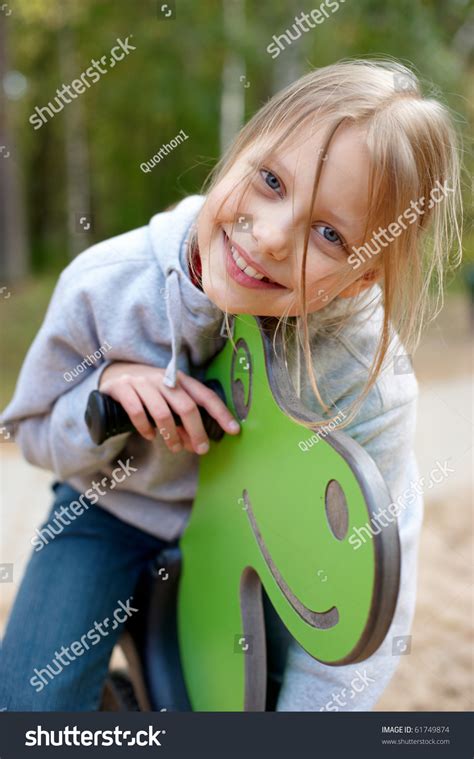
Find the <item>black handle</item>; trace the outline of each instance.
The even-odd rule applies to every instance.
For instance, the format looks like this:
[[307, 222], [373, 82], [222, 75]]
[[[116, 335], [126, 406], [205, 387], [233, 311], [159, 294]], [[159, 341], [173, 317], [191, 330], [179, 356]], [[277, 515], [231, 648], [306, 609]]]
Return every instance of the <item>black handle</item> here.
[[[85, 416], [85, 420], [92, 439], [95, 444], [99, 445], [109, 438], [127, 432], [134, 432], [135, 428], [122, 405], [110, 396], [95, 390], [89, 396]], [[206, 432], [211, 440], [218, 441], [223, 437], [224, 431], [217, 422], [204, 407], [198, 406]], [[208, 380], [203, 383], [212, 390], [226, 403], [225, 393], [219, 380]], [[179, 415], [171, 409], [172, 416], [177, 426], [182, 425], [182, 421]], [[152, 426], [157, 426], [145, 408], [146, 414]]]

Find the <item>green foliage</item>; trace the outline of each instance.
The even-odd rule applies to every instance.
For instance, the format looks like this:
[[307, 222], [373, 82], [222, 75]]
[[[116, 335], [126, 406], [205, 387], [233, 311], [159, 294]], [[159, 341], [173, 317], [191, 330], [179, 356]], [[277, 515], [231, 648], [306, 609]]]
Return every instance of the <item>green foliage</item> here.
[[0, 329], [0, 356], [8, 357], [8, 361], [2, 360], [0, 367], [0, 408], [4, 408], [11, 399], [23, 360], [29, 347], [40, 327], [55, 285], [56, 277], [51, 275], [32, 278], [25, 282], [20, 286], [11, 286], [11, 296], [1, 301], [2, 317], [2, 329]]

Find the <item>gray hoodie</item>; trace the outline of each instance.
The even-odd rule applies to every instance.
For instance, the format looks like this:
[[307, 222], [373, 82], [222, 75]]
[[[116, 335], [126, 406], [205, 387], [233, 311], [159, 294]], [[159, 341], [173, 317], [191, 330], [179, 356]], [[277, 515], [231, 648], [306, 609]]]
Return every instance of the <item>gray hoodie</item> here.
[[[95, 481], [100, 495], [98, 503], [120, 518], [164, 539], [171, 540], [180, 534], [187, 519], [197, 485], [198, 455], [185, 451], [172, 454], [158, 434], [152, 444], [137, 434], [122, 434], [97, 447], [91, 440], [83, 417], [89, 393], [97, 388], [102, 372], [111, 361], [129, 361], [167, 368], [166, 378], [173, 386], [178, 368], [190, 374], [190, 364], [200, 367], [223, 347], [226, 338], [220, 336], [224, 313], [190, 280], [185, 261], [186, 237], [203, 200], [201, 196], [191, 196], [182, 201], [175, 209], [155, 215], [148, 225], [92, 246], [73, 260], [61, 274], [42, 325], [28, 352], [21, 370], [13, 399], [2, 415], [2, 424], [15, 423], [15, 434], [26, 460], [51, 472], [84, 494]], [[110, 479], [118, 456], [125, 465], [130, 458], [127, 478], [112, 489], [99, 485], [105, 475]]]
[[[190, 279], [186, 258], [186, 244], [190, 229], [204, 201], [204, 196], [188, 196], [172, 210], [156, 214], [148, 225], [94, 245], [74, 259], [61, 274], [42, 325], [25, 358], [12, 401], [2, 415], [2, 424], [16, 423], [16, 437], [27, 461], [50, 471], [90, 498], [92, 483], [98, 483], [92, 493], [100, 505], [127, 522], [170, 541], [183, 531], [196, 491], [199, 455], [183, 450], [178, 455], [170, 452], [159, 434], [152, 443], [135, 433], [119, 435], [97, 447], [91, 440], [83, 417], [90, 391], [97, 389], [102, 371], [112, 361], [130, 361], [166, 368], [165, 382], [174, 386], [178, 369], [195, 374], [224, 346], [223, 313]], [[388, 366], [364, 404], [355, 422], [346, 431], [367, 447], [391, 487], [411, 452], [402, 448], [413, 432], [416, 383], [413, 374], [394, 375]], [[345, 406], [359, 394], [374, 350], [383, 312], [379, 306], [369, 320], [356, 320], [335, 339], [322, 341], [315, 335], [313, 344], [317, 355], [316, 369], [326, 400], [332, 401], [337, 409]], [[301, 360], [288, 368], [301, 398], [316, 412], [325, 415], [313, 397]], [[111, 479], [118, 457], [128, 468], [124, 482], [100, 485], [105, 476]], [[318, 313], [311, 316], [310, 332], [317, 327]]]

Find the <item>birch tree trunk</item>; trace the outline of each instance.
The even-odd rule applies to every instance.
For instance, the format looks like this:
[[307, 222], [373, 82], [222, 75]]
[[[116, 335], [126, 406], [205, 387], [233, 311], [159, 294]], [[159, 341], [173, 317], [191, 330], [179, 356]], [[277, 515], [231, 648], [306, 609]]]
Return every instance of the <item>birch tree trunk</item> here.
[[[296, 80], [303, 74], [303, 50], [305, 42], [303, 38], [304, 33], [302, 33], [302, 37], [292, 42], [292, 44], [285, 48], [276, 59], [274, 65], [272, 86], [273, 94], [277, 92]], [[291, 26], [300, 9], [298, 0], [291, 0], [287, 7], [287, 11], [288, 25]]]
[[[69, 257], [73, 258], [88, 246], [93, 226], [91, 219], [91, 200], [89, 162], [89, 152], [85, 124], [83, 95], [80, 95], [70, 103], [65, 106], [63, 112], [65, 135], [66, 183], [66, 196], [68, 223], [68, 243]], [[73, 30], [66, 22], [58, 32], [58, 39], [61, 82], [67, 84], [79, 76], [80, 68], [77, 58]], [[78, 224], [81, 217], [88, 219], [83, 225]], [[88, 231], [87, 224], [91, 225]]]
[[244, 0], [223, 0], [223, 16], [224, 38], [229, 44], [229, 51], [224, 62], [222, 74], [222, 89], [220, 109], [220, 144], [221, 154], [226, 149], [243, 124], [245, 116], [245, 93], [248, 88], [248, 83], [246, 79], [245, 62], [241, 55], [231, 51], [231, 44], [232, 40], [236, 41], [240, 39], [245, 27], [245, 11]]
[[0, 12], [0, 283], [18, 281], [25, 277], [29, 268], [29, 257], [27, 249], [27, 239], [24, 207], [22, 194], [20, 190], [20, 167], [14, 137], [9, 119], [6, 100], [2, 84], [8, 69], [7, 34], [8, 18]]

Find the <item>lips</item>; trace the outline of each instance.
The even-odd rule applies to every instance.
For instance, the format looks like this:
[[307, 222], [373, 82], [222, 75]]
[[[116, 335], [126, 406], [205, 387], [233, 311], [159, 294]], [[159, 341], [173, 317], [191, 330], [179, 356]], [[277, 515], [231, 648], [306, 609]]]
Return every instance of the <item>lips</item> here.
[[237, 244], [229, 239], [229, 238], [223, 229], [224, 246], [227, 254], [226, 259], [226, 268], [231, 277], [238, 283], [244, 286], [254, 289], [286, 289], [284, 286], [272, 280], [268, 273], [258, 264], [252, 260], [246, 251]]

